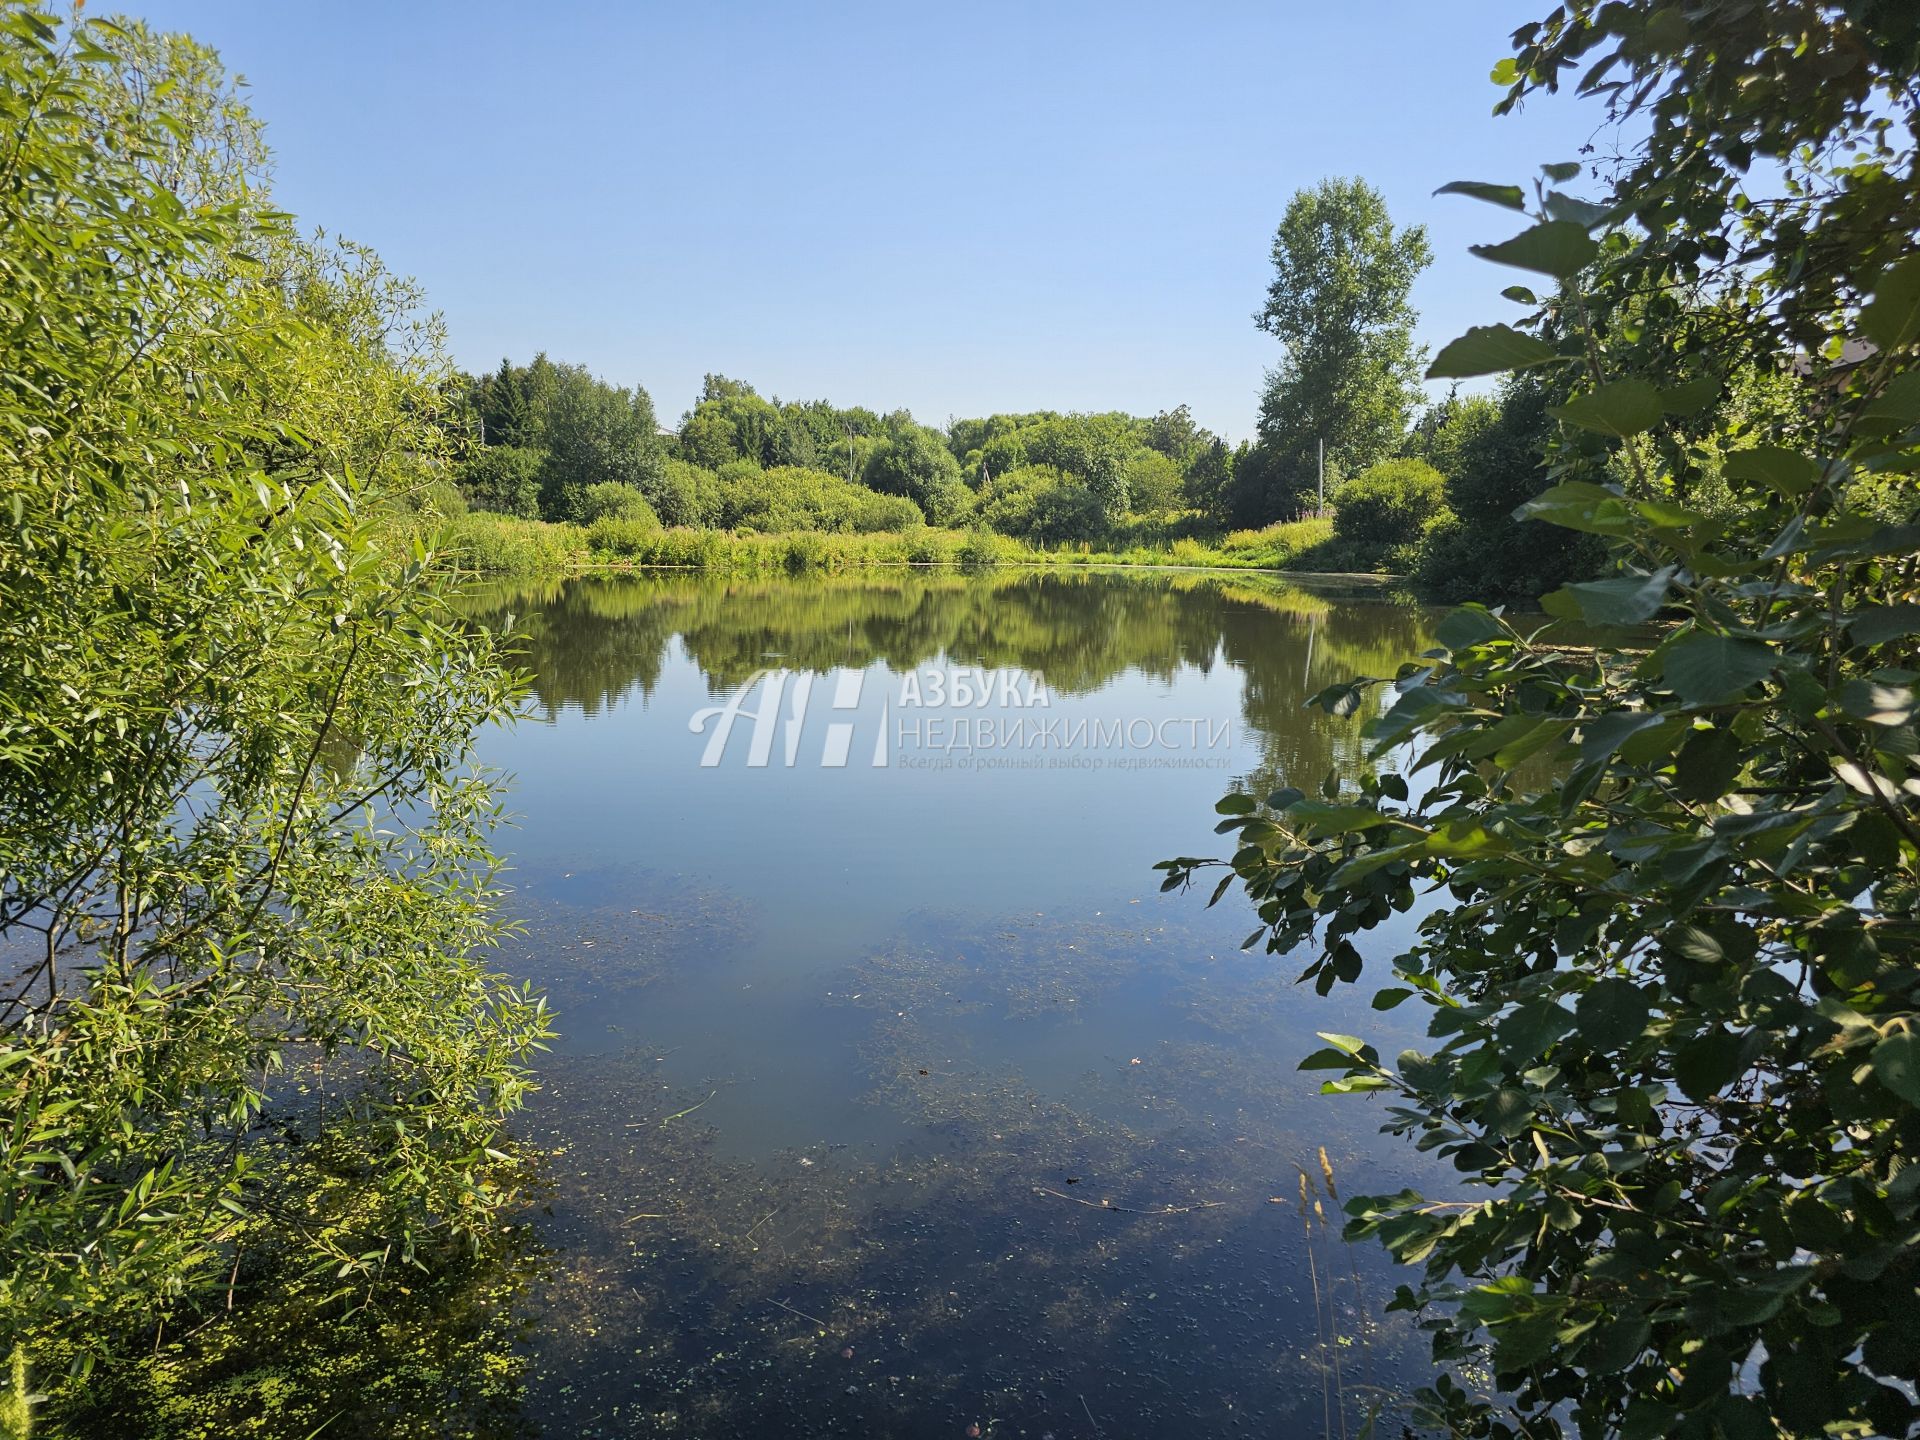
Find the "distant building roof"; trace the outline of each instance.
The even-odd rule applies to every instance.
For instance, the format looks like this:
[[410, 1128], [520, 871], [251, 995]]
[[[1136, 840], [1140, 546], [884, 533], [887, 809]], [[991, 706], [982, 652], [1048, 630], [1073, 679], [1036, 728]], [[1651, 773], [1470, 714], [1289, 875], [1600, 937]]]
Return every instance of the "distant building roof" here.
[[[1864, 340], [1851, 339], [1843, 342], [1840, 356], [1827, 368], [1842, 369], [1856, 365], [1878, 353], [1876, 345]], [[1815, 368], [1813, 357], [1802, 352], [1795, 355], [1790, 363], [1790, 368], [1796, 375], [1809, 376]]]

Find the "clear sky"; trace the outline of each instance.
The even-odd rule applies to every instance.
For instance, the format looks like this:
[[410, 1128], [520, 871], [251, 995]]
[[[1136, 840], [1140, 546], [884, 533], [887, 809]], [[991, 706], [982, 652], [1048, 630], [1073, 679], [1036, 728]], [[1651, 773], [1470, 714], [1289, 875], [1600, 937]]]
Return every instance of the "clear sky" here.
[[1236, 439], [1250, 435], [1262, 373], [1278, 347], [1250, 322], [1265, 293], [1271, 234], [1292, 191], [1333, 174], [1361, 174], [1384, 191], [1396, 219], [1426, 224], [1437, 259], [1413, 292], [1429, 347], [1509, 310], [1498, 289], [1525, 278], [1467, 255], [1468, 243], [1506, 238], [1518, 216], [1432, 190], [1450, 179], [1525, 180], [1540, 163], [1574, 158], [1597, 124], [1595, 111], [1563, 96], [1495, 121], [1489, 72], [1513, 27], [1548, 8], [1544, 1], [1250, 3], [798, 4], [303, 0], [125, 0], [130, 14], [197, 35], [246, 78], [277, 155], [277, 200], [302, 218], [375, 246], [393, 267], [419, 277], [447, 319], [457, 360], [476, 370], [541, 350], [650, 391], [669, 424], [691, 403], [707, 370], [749, 380], [765, 395], [912, 410], [921, 421], [1033, 408], [1154, 411], [1186, 401], [1201, 422]]

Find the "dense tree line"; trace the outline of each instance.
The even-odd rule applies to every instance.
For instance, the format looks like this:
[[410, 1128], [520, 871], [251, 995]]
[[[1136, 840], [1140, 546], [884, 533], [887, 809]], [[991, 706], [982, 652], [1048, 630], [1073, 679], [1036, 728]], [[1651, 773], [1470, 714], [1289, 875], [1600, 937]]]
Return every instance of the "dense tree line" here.
[[[1395, 570], [1441, 598], [1528, 599], [1595, 572], [1604, 558], [1595, 540], [1515, 515], [1541, 489], [1564, 422], [1555, 411], [1571, 394], [1566, 381], [1522, 370], [1490, 394], [1426, 396], [1409, 289], [1431, 256], [1422, 229], [1395, 225], [1379, 192], [1358, 178], [1327, 180], [1294, 196], [1273, 238], [1273, 280], [1254, 322], [1281, 342], [1282, 357], [1265, 379], [1255, 437], [1234, 447], [1195, 422], [1184, 404], [1152, 415], [1039, 411], [957, 419], [936, 430], [905, 412], [768, 398], [742, 380], [712, 373], [675, 429], [660, 425], [646, 390], [621, 388], [545, 355], [456, 381], [448, 415], [462, 491], [476, 508], [515, 516], [619, 527], [859, 533], [933, 527], [986, 529], [1040, 547], [1171, 541], [1331, 515], [1331, 536], [1308, 551], [1320, 568]], [[1790, 354], [1750, 355], [1693, 429], [1703, 453], [1695, 503], [1739, 504], [1719, 475], [1718, 434], [1776, 431], [1806, 398]], [[1711, 326], [1716, 303], [1697, 291], [1680, 299], [1693, 326]], [[1645, 323], [1628, 297], [1606, 319], [1613, 326]], [[1625, 475], [1633, 457], [1623, 445], [1612, 462]]]
[[[545, 356], [457, 382], [451, 414], [462, 491], [478, 509], [600, 526], [615, 541], [639, 527], [866, 533], [930, 526], [985, 529], [1040, 547], [1160, 543], [1331, 515], [1331, 536], [1306, 548], [1311, 566], [1404, 573], [1435, 597], [1525, 601], [1597, 572], [1605, 557], [1596, 540], [1515, 513], [1542, 489], [1562, 433], [1569, 381], [1524, 369], [1487, 394], [1426, 396], [1408, 293], [1430, 256], [1423, 231], [1395, 225], [1380, 194], [1360, 179], [1334, 179], [1298, 192], [1273, 240], [1273, 280], [1255, 323], [1281, 341], [1283, 355], [1263, 386], [1255, 438], [1234, 447], [1195, 422], [1185, 404], [1155, 414], [1024, 412], [952, 420], [943, 431], [917, 422], [910, 413], [767, 398], [746, 382], [712, 373], [676, 430], [660, 425], [645, 390], [620, 388]], [[1690, 427], [1701, 460], [1684, 499], [1726, 512], [1743, 503], [1721, 475], [1726, 452], [1744, 436], [1779, 434], [1809, 402], [1803, 363], [1785, 352], [1744, 356]], [[1724, 321], [1724, 305], [1697, 288], [1661, 301], [1696, 330]], [[1610, 327], [1645, 325], [1644, 299], [1594, 297]], [[1633, 447], [1621, 441], [1608, 461], [1622, 478], [1635, 473]], [[1508, 298], [1529, 304], [1533, 292], [1513, 286]]]
[[[1432, 257], [1423, 227], [1396, 225], [1383, 195], [1361, 177], [1334, 177], [1295, 193], [1271, 240], [1272, 279], [1253, 322], [1280, 345], [1260, 393], [1253, 438], [1234, 446], [1197, 424], [1184, 404], [1152, 415], [1039, 411], [957, 419], [938, 430], [904, 412], [767, 398], [743, 381], [712, 373], [675, 430], [659, 425], [645, 390], [624, 390], [545, 357], [461, 381], [456, 409], [462, 490], [476, 507], [511, 515], [588, 523], [755, 531], [898, 532], [922, 525], [992, 531], [1032, 546], [1118, 549], [1321, 521], [1297, 548], [1303, 568], [1394, 571], [1437, 598], [1531, 601], [1564, 583], [1598, 574], [1605, 554], [1596, 539], [1518, 513], [1542, 488], [1567, 431], [1568, 378], [1524, 367], [1488, 393], [1431, 398], [1422, 381], [1475, 377], [1446, 352], [1425, 375], [1410, 290]], [[1671, 374], [1668, 380], [1717, 381], [1712, 399], [1685, 423], [1699, 463], [1678, 483], [1643, 465], [1634, 441], [1616, 437], [1604, 461], [1621, 481], [1729, 516], [1747, 503], [1722, 475], [1727, 454], [1746, 443], [1782, 437], [1812, 402], [1805, 357], [1787, 349], [1743, 354], [1717, 376]], [[1730, 299], [1699, 282], [1657, 296], [1597, 291], [1585, 322], [1621, 334], [1658, 322], [1677, 333], [1710, 336], [1730, 322]], [[1516, 284], [1505, 295], [1520, 306], [1538, 304], [1534, 290]], [[1569, 334], [1565, 317], [1552, 317], [1547, 334]]]
[[583, 367], [552, 362], [543, 352], [523, 367], [503, 361], [496, 373], [481, 377], [463, 377], [459, 422], [470, 425], [476, 443], [466, 457], [462, 480], [475, 503], [501, 513], [565, 520], [586, 520], [586, 492], [595, 485], [620, 483], [646, 495], [659, 483], [665, 459], [651, 400], [643, 389], [624, 389], [599, 380]]
[[1196, 423], [1185, 404], [1155, 414], [1024, 412], [952, 420], [944, 430], [920, 424], [910, 413], [767, 398], [745, 381], [708, 373], [697, 401], [672, 430], [659, 424], [646, 391], [620, 388], [545, 355], [458, 382], [453, 413], [462, 489], [475, 507], [509, 515], [623, 528], [663, 526], [740, 531], [901, 532], [921, 525], [987, 529], [1035, 546], [1109, 545], [1145, 537], [1157, 543], [1332, 514], [1332, 538], [1311, 551], [1323, 568], [1400, 570], [1434, 591], [1516, 598], [1535, 595], [1598, 564], [1595, 547], [1512, 515], [1543, 484], [1542, 457], [1555, 432], [1554, 395], [1523, 378], [1491, 395], [1425, 403], [1409, 288], [1431, 257], [1421, 228], [1396, 227], [1379, 192], [1358, 178], [1329, 180], [1295, 195], [1272, 241], [1273, 279], [1255, 323], [1279, 339], [1283, 354], [1262, 390], [1256, 437], [1235, 447]]
[[[1204, 526], [1224, 502], [1234, 457], [1223, 441], [1195, 423], [1185, 405], [1150, 418], [1044, 412], [955, 421], [946, 431], [919, 424], [910, 413], [765, 398], [745, 382], [709, 373], [698, 401], [674, 431], [659, 427], [647, 392], [620, 388], [541, 354], [524, 366], [505, 361], [490, 375], [460, 377], [452, 421], [462, 453], [458, 468], [462, 491], [476, 508], [513, 516], [590, 523], [613, 514], [636, 523], [762, 531], [812, 529], [840, 532], [979, 525], [1022, 539], [1049, 542], [1105, 539], [1131, 516], [1187, 517]], [[631, 496], [624, 503], [608, 486], [624, 486]]]

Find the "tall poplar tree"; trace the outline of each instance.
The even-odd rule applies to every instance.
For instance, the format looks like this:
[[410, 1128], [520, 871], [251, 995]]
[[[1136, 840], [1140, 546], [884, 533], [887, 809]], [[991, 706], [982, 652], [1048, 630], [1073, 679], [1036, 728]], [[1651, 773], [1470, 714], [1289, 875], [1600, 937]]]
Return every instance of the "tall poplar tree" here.
[[1358, 177], [1329, 179], [1293, 195], [1271, 246], [1274, 275], [1255, 323], [1283, 343], [1282, 361], [1268, 374], [1260, 408], [1259, 433], [1265, 463], [1246, 468], [1247, 482], [1257, 492], [1236, 497], [1235, 514], [1245, 522], [1270, 521], [1310, 501], [1315, 486], [1319, 444], [1324, 440], [1330, 465], [1353, 474], [1389, 454], [1402, 436], [1416, 399], [1424, 354], [1412, 339], [1416, 314], [1407, 300], [1413, 281], [1432, 259], [1424, 227], [1395, 227], [1381, 193]]

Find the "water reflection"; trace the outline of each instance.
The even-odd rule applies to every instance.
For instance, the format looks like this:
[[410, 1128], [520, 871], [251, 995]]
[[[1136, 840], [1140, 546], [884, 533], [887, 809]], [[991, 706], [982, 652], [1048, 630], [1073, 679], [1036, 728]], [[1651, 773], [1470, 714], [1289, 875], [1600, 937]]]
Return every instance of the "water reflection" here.
[[[1296, 991], [1290, 970], [1237, 949], [1251, 922], [1242, 908], [1156, 894], [1153, 859], [1217, 849], [1209, 806], [1230, 781], [1264, 790], [1357, 771], [1360, 722], [1304, 710], [1305, 697], [1352, 674], [1387, 674], [1428, 644], [1420, 611], [1241, 576], [885, 573], [807, 581], [730, 582], [692, 575], [574, 582], [537, 593], [477, 592], [465, 601], [475, 618], [524, 617], [537, 717], [487, 748], [520, 779], [516, 904], [527, 928], [502, 961], [555, 993], [564, 1033], [527, 1129], [557, 1151], [552, 1199], [538, 1231], [556, 1255], [533, 1314], [527, 1413], [554, 1435], [810, 1433], [1103, 1436], [1355, 1432], [1420, 1364], [1416, 1338], [1379, 1313], [1394, 1280], [1375, 1252], [1342, 1247], [1331, 1184], [1394, 1187], [1415, 1157], [1377, 1146], [1372, 1102], [1324, 1099], [1291, 1065], [1319, 1029], [1344, 1029], [1399, 1048], [1388, 1017]], [[767, 667], [892, 678], [950, 662], [1039, 675], [1064, 716], [1225, 716], [1235, 722], [1223, 770], [952, 772], [700, 764], [687, 717]]]
[[1127, 674], [1170, 682], [1184, 666], [1206, 675], [1223, 663], [1240, 673], [1243, 717], [1265, 744], [1258, 778], [1352, 773], [1358, 763], [1357, 717], [1343, 724], [1301, 714], [1306, 697], [1357, 674], [1386, 675], [1427, 646], [1428, 616], [1387, 594], [1320, 591], [1269, 576], [1174, 572], [1134, 575], [1092, 571], [959, 573], [894, 571], [804, 581], [726, 578], [672, 573], [477, 587], [462, 598], [466, 613], [497, 625], [511, 616], [524, 634], [538, 712], [550, 722], [569, 709], [596, 716], [634, 693], [645, 699], [657, 691], [677, 644], [716, 696], [742, 683], [771, 661], [816, 672], [879, 663], [898, 674], [938, 659], [1035, 672], [1060, 694], [1085, 695]]

